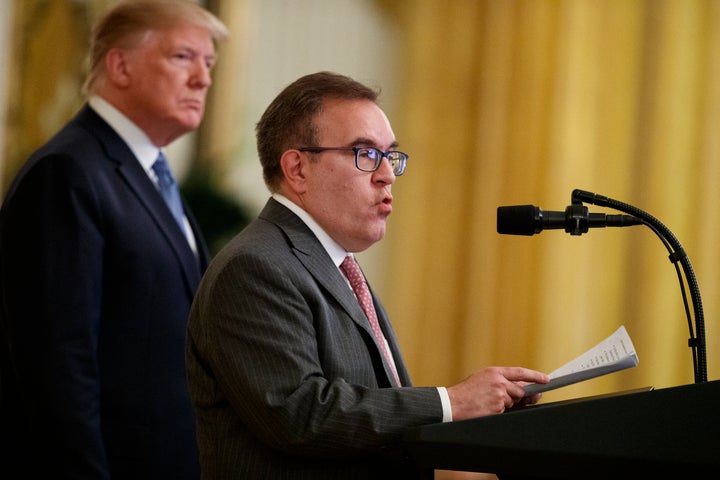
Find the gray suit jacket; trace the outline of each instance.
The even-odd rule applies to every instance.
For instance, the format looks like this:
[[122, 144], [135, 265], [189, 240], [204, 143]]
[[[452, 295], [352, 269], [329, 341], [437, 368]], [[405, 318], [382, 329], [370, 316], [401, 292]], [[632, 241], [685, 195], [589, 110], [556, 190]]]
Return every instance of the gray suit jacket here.
[[404, 456], [399, 440], [407, 427], [442, 421], [442, 407], [436, 387], [413, 387], [384, 307], [375, 299], [379, 320], [395, 359], [404, 388], [390, 388], [392, 375], [375, 345], [369, 323], [343, 276], [312, 232], [294, 213], [271, 198], [260, 215], [215, 257], [201, 283], [191, 310], [186, 354], [191, 397], [197, 416], [202, 478], [208, 479], [228, 478], [299, 479], [390, 478], [417, 478], [418, 474]]

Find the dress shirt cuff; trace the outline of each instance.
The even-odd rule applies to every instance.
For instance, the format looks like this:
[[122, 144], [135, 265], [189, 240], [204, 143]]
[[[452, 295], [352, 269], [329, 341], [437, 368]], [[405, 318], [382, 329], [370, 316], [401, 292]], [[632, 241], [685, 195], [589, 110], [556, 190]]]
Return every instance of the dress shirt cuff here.
[[452, 410], [450, 401], [449, 396], [445, 387], [437, 387], [438, 392], [440, 396], [442, 406], [443, 414], [443, 420], [442, 418], [443, 423], [452, 421]]

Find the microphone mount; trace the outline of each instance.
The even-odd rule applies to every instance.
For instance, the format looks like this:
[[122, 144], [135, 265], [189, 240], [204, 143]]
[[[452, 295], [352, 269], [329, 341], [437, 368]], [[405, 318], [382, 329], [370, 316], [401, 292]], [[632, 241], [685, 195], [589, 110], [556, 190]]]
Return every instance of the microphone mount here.
[[[655, 217], [634, 206], [600, 195], [575, 188], [571, 195], [571, 205], [566, 208], [565, 212], [544, 212], [540, 209], [531, 205], [508, 207], [498, 207], [498, 233], [506, 233], [522, 235], [532, 235], [546, 229], [563, 229], [571, 235], [580, 235], [587, 232], [592, 227], [644, 225], [650, 228], [661, 240], [669, 252], [669, 258], [676, 270], [680, 282], [680, 286], [690, 333], [688, 344], [692, 351], [695, 383], [707, 382], [707, 370], [704, 317], [699, 288], [691, 263], [681, 244], [672, 232]], [[589, 213], [583, 202], [609, 208], [622, 212], [628, 215], [610, 215]], [[693, 314], [690, 313], [682, 274], [689, 287], [693, 306]]]
[[[637, 218], [620, 215], [609, 215], [601, 213], [589, 213], [588, 208], [580, 202], [573, 202], [565, 208], [564, 225], [564, 231], [571, 235], [578, 236], [588, 232], [590, 228], [613, 226], [626, 226], [635, 225], [641, 223]], [[553, 212], [546, 212], [549, 214], [555, 213]]]
[[533, 235], [548, 229], [561, 229], [572, 235], [581, 235], [588, 232], [589, 228], [622, 227], [644, 224], [642, 220], [630, 215], [613, 215], [602, 213], [589, 213], [587, 208], [580, 202], [574, 202], [563, 211], [545, 211], [536, 206], [530, 205], [502, 206], [497, 208], [497, 230], [499, 234]]
[[[639, 218], [659, 237], [669, 252], [669, 259], [676, 268], [680, 282], [690, 334], [688, 345], [693, 353], [693, 360], [696, 383], [707, 382], [706, 344], [703, 308], [699, 288], [694, 271], [688, 256], [681, 244], [673, 233], [659, 220], [646, 212], [629, 204], [587, 191], [576, 189], [571, 193], [571, 200], [573, 204], [580, 204], [584, 202], [617, 210]], [[676, 264], [680, 263], [690, 290], [693, 307], [694, 325], [689, 311], [681, 272]]]

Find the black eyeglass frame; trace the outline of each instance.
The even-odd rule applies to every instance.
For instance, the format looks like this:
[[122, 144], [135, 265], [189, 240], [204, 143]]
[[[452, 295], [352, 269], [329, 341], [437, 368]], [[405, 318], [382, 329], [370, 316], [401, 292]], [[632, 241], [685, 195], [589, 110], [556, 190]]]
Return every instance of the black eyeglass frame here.
[[[297, 149], [302, 152], [319, 153], [326, 151], [354, 151], [355, 166], [358, 170], [369, 173], [375, 171], [380, 167], [383, 158], [387, 158], [393, 170], [394, 176], [400, 176], [404, 174], [409, 156], [409, 155], [403, 152], [395, 150], [390, 150], [386, 152], [374, 147], [305, 147]], [[373, 151], [377, 156], [375, 160], [375, 166], [371, 169], [362, 168], [359, 164], [359, 155], [363, 150]], [[390, 155], [395, 155], [399, 157], [395, 159], [391, 159]]]

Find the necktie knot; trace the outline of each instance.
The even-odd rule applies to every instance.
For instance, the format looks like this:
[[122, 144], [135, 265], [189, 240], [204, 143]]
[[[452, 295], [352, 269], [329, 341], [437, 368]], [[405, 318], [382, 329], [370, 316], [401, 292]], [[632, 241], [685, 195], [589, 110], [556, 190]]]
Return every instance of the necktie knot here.
[[152, 167], [157, 176], [161, 188], [166, 188], [176, 183], [173, 177], [168, 164], [162, 152], [159, 152], [158, 156]]
[[159, 189], [162, 196], [171, 211], [182, 231], [185, 232], [184, 223], [184, 214], [178, 186], [173, 177], [168, 164], [161, 150], [156, 160], [152, 166], [153, 170], [157, 176]]
[[345, 258], [341, 264], [340, 267], [343, 272], [348, 279], [354, 291], [364, 282], [364, 278], [358, 264], [353, 257], [348, 255]]

